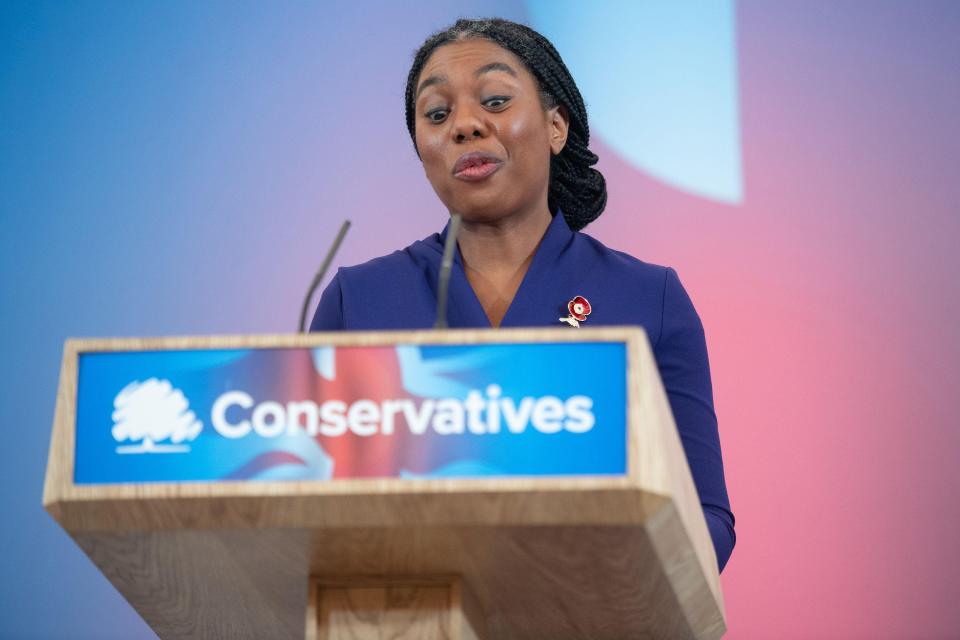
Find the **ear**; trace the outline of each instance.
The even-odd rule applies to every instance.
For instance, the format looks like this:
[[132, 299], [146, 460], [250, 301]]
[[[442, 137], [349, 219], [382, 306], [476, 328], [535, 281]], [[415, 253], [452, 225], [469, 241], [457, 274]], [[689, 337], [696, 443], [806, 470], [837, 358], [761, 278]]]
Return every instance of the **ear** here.
[[561, 104], [548, 110], [547, 114], [548, 120], [551, 151], [553, 155], [557, 155], [562, 151], [565, 146], [567, 139], [569, 127], [569, 115], [566, 107]]

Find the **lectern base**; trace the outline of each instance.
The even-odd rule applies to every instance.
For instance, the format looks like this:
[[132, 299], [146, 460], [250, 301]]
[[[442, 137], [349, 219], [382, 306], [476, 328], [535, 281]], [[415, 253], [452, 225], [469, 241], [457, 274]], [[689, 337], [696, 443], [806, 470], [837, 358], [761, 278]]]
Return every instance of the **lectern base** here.
[[306, 640], [354, 640], [358, 639], [423, 640], [481, 640], [473, 603], [460, 578], [449, 576], [438, 577], [384, 578], [363, 577], [355, 578], [311, 578], [306, 623]]

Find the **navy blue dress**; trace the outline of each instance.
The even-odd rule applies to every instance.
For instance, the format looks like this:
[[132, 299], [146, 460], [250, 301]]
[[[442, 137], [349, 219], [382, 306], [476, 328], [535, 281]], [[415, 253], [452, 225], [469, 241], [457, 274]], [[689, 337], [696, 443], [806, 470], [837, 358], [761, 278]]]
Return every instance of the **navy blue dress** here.
[[[593, 310], [583, 328], [607, 325], [641, 325], [648, 334], [695, 482], [721, 570], [725, 566], [735, 543], [734, 520], [726, 490], [703, 325], [674, 269], [647, 263], [609, 248], [584, 233], [571, 231], [562, 215], [557, 214], [549, 226], [523, 280], [500, 326], [505, 327], [563, 326], [558, 319], [568, 315], [566, 303], [579, 294], [587, 298]], [[446, 231], [440, 232], [401, 250], [354, 267], [341, 268], [322, 294], [310, 331], [417, 329], [433, 327], [436, 311], [436, 290]], [[448, 321], [451, 328], [490, 328], [490, 322], [467, 279], [458, 251], [449, 286]]]

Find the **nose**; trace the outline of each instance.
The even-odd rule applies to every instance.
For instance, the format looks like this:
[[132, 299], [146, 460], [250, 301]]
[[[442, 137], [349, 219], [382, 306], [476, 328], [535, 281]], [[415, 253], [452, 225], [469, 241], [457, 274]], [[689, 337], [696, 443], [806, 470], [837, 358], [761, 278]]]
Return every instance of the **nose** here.
[[487, 136], [488, 130], [488, 126], [481, 114], [473, 107], [462, 106], [451, 115], [454, 120], [452, 124], [451, 133], [455, 142], [461, 143], [474, 138], [482, 138]]

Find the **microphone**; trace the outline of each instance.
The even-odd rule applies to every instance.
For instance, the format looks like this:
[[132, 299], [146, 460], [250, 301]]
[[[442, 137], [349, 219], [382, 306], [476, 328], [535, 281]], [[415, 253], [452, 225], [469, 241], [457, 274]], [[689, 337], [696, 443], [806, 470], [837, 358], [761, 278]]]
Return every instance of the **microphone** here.
[[316, 289], [322, 280], [341, 244], [351, 224], [349, 220], [344, 220], [332, 245], [329, 249], [325, 257], [313, 279], [303, 302], [300, 316], [299, 331], [301, 333], [305, 332], [306, 317], [308, 309], [309, 303]]
[[446, 313], [450, 277], [452, 268], [454, 254], [461, 218], [460, 214], [452, 214], [448, 230], [438, 280], [437, 316], [433, 329], [443, 329], [448, 328]]

